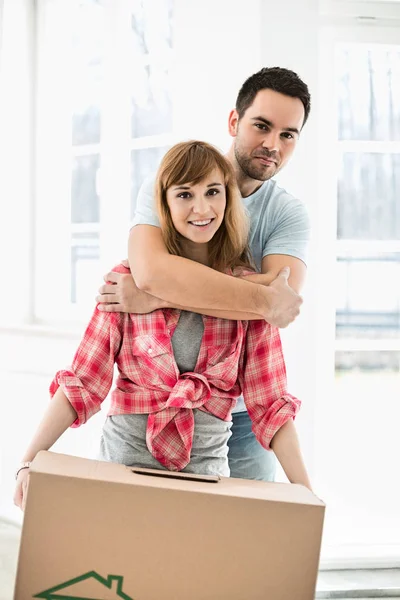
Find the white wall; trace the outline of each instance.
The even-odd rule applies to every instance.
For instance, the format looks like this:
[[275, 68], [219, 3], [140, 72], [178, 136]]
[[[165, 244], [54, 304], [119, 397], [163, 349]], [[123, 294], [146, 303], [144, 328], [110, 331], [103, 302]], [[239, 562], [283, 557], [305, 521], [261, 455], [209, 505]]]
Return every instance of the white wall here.
[[[260, 36], [261, 40], [261, 62], [263, 66], [284, 66], [295, 71], [308, 84], [312, 98], [312, 107], [309, 119], [302, 133], [298, 147], [291, 161], [278, 177], [279, 183], [306, 204], [311, 219], [313, 230], [318, 226], [319, 208], [318, 184], [316, 174], [318, 170], [318, 74], [318, 0], [304, 0], [300, 2], [293, 0], [282, 0], [277, 3], [270, 0], [262, 0], [261, 5]], [[306, 462], [313, 478], [315, 477], [314, 453], [316, 386], [316, 339], [318, 323], [315, 317], [317, 301], [316, 291], [317, 269], [315, 243], [313, 238], [309, 254], [307, 281], [303, 294], [305, 301], [303, 305], [301, 315], [294, 324], [282, 332], [290, 390], [303, 400], [302, 410], [298, 418], [298, 425]]]
[[176, 0], [175, 50], [176, 62], [174, 76], [175, 135], [178, 140], [192, 138], [205, 139], [221, 147], [227, 147], [229, 140], [227, 133], [228, 113], [234, 106], [239, 87], [248, 76], [259, 69], [261, 65], [261, 42], [258, 29], [258, 24], [261, 17], [260, 0], [250, 0], [246, 2], [246, 11], [242, 7], [242, 2], [225, 0], [205, 0], [197, 5], [197, 11], [194, 10], [193, 3], [182, 0]]
[[[7, 218], [0, 219], [0, 260], [2, 279], [8, 281], [14, 292], [1, 300], [1, 308], [7, 308], [7, 319], [21, 319], [25, 320], [29, 319], [30, 306], [25, 302], [32, 285], [30, 257], [32, 253], [31, 227], [32, 223], [32, 169], [31, 157], [33, 140], [32, 135], [32, 119], [34, 108], [32, 89], [33, 25], [33, 3], [28, 0], [5, 0], [3, 10], [0, 14], [1, 39], [0, 124], [0, 201], [7, 204]], [[3, 30], [2, 23], [7, 25]]]

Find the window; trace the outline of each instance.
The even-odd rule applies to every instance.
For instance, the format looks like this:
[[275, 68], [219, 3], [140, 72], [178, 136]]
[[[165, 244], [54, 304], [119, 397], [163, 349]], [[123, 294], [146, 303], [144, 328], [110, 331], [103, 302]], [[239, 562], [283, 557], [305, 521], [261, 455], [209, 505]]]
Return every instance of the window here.
[[338, 250], [338, 280], [342, 295], [341, 304], [337, 311], [337, 333], [339, 337], [348, 336], [397, 337], [400, 333], [400, 289], [398, 285], [400, 270], [400, 207], [398, 201], [400, 190], [399, 166], [400, 162], [400, 47], [362, 44], [354, 44], [338, 47], [336, 56], [338, 101], [338, 132], [341, 163], [338, 187], [337, 237], [339, 241]]
[[337, 193], [337, 280], [338, 298], [336, 328], [337, 338], [400, 338], [400, 213], [398, 198], [400, 193], [400, 102], [400, 47], [371, 44], [339, 45], [336, 55], [339, 155], [340, 166]]
[[[36, 318], [47, 321], [80, 320], [85, 317], [85, 306], [92, 305], [104, 272], [125, 257], [129, 227], [134, 211], [138, 191], [145, 177], [155, 171], [161, 158], [172, 142], [173, 112], [169, 73], [172, 63], [174, 2], [169, 0], [40, 0], [38, 4], [38, 90], [37, 157]], [[48, 268], [54, 275], [54, 287], [49, 295]]]
[[346, 556], [383, 561], [397, 555], [400, 524], [398, 517], [399, 491], [393, 479], [394, 458], [400, 451], [396, 426], [399, 417], [400, 363], [400, 186], [400, 37], [396, 29], [350, 28], [335, 31], [327, 43], [331, 47], [325, 58], [330, 57], [333, 75], [332, 87], [327, 86], [323, 94], [326, 104], [325, 120], [335, 114], [334, 125], [330, 131], [332, 154], [327, 147], [326, 173], [336, 197], [336, 215], [330, 214], [330, 224], [333, 240], [327, 251], [334, 255], [334, 270], [335, 352], [331, 354], [335, 376], [332, 388], [325, 382], [327, 400], [321, 403], [320, 412], [324, 430], [319, 466], [329, 508], [325, 531], [325, 556]]

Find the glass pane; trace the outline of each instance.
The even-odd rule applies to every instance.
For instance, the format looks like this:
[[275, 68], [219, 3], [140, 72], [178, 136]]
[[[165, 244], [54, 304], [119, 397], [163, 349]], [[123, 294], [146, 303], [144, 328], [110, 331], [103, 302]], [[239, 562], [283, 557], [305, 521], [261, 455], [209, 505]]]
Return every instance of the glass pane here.
[[337, 235], [339, 239], [381, 240], [400, 239], [400, 154], [356, 153], [345, 153], [342, 158], [342, 162], [338, 185], [338, 228]]
[[174, 4], [174, 0], [131, 0], [131, 15], [132, 43], [134, 52], [141, 54], [147, 54], [167, 57], [170, 53], [172, 45]]
[[353, 338], [396, 338], [400, 336], [400, 252], [396, 253], [386, 253], [379, 256], [342, 256], [338, 258], [337, 267], [337, 275], [335, 284], [337, 291], [336, 332], [338, 338], [348, 337]]
[[100, 161], [99, 154], [79, 157], [75, 157], [73, 161], [72, 170], [71, 203], [71, 223], [99, 223], [99, 198], [96, 188], [96, 182]]
[[93, 290], [97, 290], [100, 279], [100, 261], [99, 232], [94, 230], [90, 231], [78, 231], [72, 231], [71, 250], [71, 284], [70, 288], [71, 292], [70, 301], [75, 304], [83, 303], [93, 297]]
[[359, 44], [338, 48], [337, 53], [338, 92], [339, 132], [339, 139], [346, 140], [400, 140], [400, 48], [389, 48], [384, 46]]
[[102, 0], [79, 0], [74, 3], [74, 13], [72, 37], [72, 54], [71, 67], [72, 77], [71, 88], [73, 109], [72, 126], [72, 143], [75, 145], [100, 143], [101, 118], [99, 103], [101, 97], [103, 82], [104, 46], [105, 40], [105, 12]]
[[131, 151], [131, 215], [133, 219], [135, 211], [137, 196], [140, 188], [145, 178], [152, 174], [155, 174], [162, 158], [168, 149], [168, 147], [159, 147], [155, 148], [148, 148]]
[[168, 71], [165, 67], [152, 65], [148, 65], [141, 67], [137, 63], [133, 90], [132, 105], [131, 134], [132, 138], [168, 133], [172, 131], [172, 104], [170, 95]]
[[[337, 352], [336, 357], [336, 372], [333, 403], [322, 402], [320, 406], [326, 426], [324, 430], [323, 444], [319, 452], [318, 461], [323, 467], [321, 471], [323, 481], [320, 492], [330, 509], [324, 533], [332, 544], [346, 545], [348, 543], [366, 545], [398, 543], [400, 536], [400, 521], [399, 517], [400, 493], [397, 475], [397, 458], [400, 454], [400, 437], [397, 432], [400, 415], [399, 391], [400, 387], [400, 352]], [[382, 502], [384, 496], [384, 511]]]
[[172, 55], [172, 34], [173, 0], [132, 0], [132, 17], [131, 21], [132, 37], [132, 62], [131, 66], [132, 82], [132, 109], [131, 132], [132, 138], [167, 133], [172, 130], [172, 109], [169, 71]]

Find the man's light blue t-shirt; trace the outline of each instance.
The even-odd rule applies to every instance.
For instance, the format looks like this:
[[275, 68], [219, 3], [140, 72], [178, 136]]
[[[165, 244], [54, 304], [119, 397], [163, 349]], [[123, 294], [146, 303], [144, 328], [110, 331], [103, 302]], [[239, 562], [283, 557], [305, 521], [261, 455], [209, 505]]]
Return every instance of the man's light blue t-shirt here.
[[[251, 224], [249, 243], [250, 249], [257, 268], [260, 272], [262, 257], [273, 254], [281, 254], [295, 257], [307, 263], [307, 248], [310, 235], [310, 227], [308, 213], [303, 203], [278, 186], [274, 180], [268, 180], [262, 184], [258, 190], [248, 197], [242, 199], [247, 210]], [[154, 176], [145, 180], [139, 192], [132, 226], [139, 225], [147, 225], [160, 226], [154, 201], [154, 187], [155, 181]]]
[[[269, 180], [262, 184], [258, 190], [248, 197], [242, 199], [249, 216], [251, 225], [250, 230], [249, 245], [256, 267], [260, 272], [262, 259], [267, 255], [276, 254], [288, 255], [307, 262], [307, 249], [310, 236], [310, 226], [309, 217], [304, 204], [277, 185], [275, 181]], [[154, 200], [155, 177], [151, 176], [145, 180], [139, 192], [134, 219], [132, 225], [147, 225], [160, 226]], [[234, 412], [238, 412], [246, 410], [243, 399], [239, 399]]]

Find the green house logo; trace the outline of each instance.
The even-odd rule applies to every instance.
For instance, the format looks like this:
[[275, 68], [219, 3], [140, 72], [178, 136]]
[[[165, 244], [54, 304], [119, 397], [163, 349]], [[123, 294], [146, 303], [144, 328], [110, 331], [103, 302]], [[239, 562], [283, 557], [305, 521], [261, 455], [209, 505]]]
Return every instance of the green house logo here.
[[106, 578], [104, 578], [94, 571], [90, 571], [80, 576], [58, 585], [35, 595], [34, 598], [39, 598], [47, 600], [135, 600], [129, 596], [122, 590], [123, 584], [123, 576], [110, 575]]

